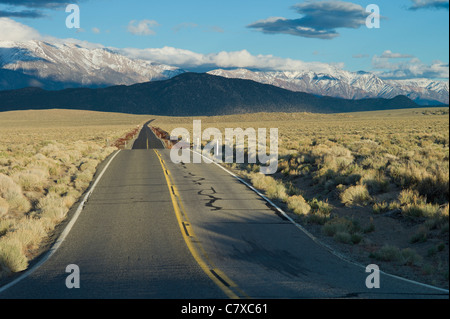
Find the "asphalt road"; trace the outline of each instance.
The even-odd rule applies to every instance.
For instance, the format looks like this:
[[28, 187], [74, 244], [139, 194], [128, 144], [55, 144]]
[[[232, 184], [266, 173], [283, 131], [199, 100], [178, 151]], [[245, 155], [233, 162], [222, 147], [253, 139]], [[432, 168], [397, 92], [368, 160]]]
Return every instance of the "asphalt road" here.
[[[363, 268], [339, 259], [310, 238], [289, 221], [269, 207], [263, 199], [215, 164], [173, 164], [170, 159], [170, 150], [162, 150], [162, 144], [148, 128], [143, 128], [132, 150], [119, 152], [103, 175], [67, 237], [56, 252], [30, 275], [6, 290], [0, 290], [0, 298], [58, 299], [62, 298], [155, 299], [211, 299], [235, 297], [247, 298], [448, 298], [448, 293], [381, 274], [380, 289], [368, 289], [365, 284], [368, 275]], [[80, 270], [80, 289], [66, 288], [66, 266], [76, 264]]]
[[146, 150], [151, 149], [164, 149], [164, 146], [162, 142], [156, 137], [148, 126], [152, 121], [149, 121], [143, 125], [143, 129], [140, 132], [138, 137], [134, 143], [132, 147], [133, 150], [142, 149]]

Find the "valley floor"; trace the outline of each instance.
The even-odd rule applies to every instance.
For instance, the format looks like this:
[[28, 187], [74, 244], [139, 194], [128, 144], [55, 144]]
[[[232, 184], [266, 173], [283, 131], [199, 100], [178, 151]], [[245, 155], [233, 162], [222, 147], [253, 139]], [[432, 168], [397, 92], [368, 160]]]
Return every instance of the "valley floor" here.
[[58, 110], [11, 112], [0, 113], [0, 247], [0, 273], [4, 275], [25, 269], [42, 244], [89, 184], [99, 163], [115, 149], [115, 141], [123, 139], [140, 125], [152, 120], [151, 125], [169, 132], [176, 128], [185, 128], [192, 133], [193, 119], [202, 120], [202, 128], [214, 127], [225, 133], [225, 128], [277, 128], [279, 132], [278, 169], [275, 174], [267, 176], [260, 174], [260, 164], [231, 164], [227, 166], [252, 183], [322, 241], [362, 264], [376, 263], [387, 272], [448, 289], [449, 259], [449, 126], [448, 107], [328, 115], [301, 113], [266, 113], [211, 117], [160, 117]]

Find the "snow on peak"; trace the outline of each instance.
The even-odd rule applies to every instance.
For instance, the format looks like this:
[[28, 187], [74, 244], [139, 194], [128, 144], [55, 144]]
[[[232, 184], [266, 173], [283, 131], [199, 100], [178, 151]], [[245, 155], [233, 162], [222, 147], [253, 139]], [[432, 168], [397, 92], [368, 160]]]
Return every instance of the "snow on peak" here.
[[128, 85], [143, 82], [166, 79], [184, 72], [175, 67], [159, 64], [149, 61], [128, 58], [107, 48], [87, 48], [75, 43], [49, 43], [41, 41], [16, 42], [10, 41], [0, 41], [0, 67], [8, 70], [17, 71], [44, 79], [49, 79], [67, 83], [78, 83], [83, 86], [96, 85]]

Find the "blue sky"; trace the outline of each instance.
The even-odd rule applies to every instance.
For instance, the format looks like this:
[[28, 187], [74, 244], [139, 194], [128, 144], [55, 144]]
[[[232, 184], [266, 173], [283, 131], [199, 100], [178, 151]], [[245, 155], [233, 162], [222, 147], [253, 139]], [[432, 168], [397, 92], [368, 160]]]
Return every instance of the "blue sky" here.
[[[67, 14], [65, 10], [66, 0], [0, 0], [0, 19], [17, 22], [17, 34], [21, 27], [29, 27], [42, 37], [65, 39], [70, 38], [120, 49], [130, 56], [157, 60], [189, 69], [205, 69], [217, 67], [246, 67], [263, 68], [266, 62], [268, 68], [277, 70], [330, 65], [350, 71], [362, 70], [375, 72], [386, 78], [425, 78], [448, 79], [449, 33], [449, 21], [448, 0], [374, 0], [364, 1], [234, 0], [223, 1], [213, 0], [151, 0], [86, 0], [72, 1], [80, 6], [81, 29], [69, 29], [64, 25]], [[379, 29], [370, 29], [360, 22], [366, 6], [372, 3], [378, 5], [382, 17]], [[321, 36], [315, 36], [319, 31]]]

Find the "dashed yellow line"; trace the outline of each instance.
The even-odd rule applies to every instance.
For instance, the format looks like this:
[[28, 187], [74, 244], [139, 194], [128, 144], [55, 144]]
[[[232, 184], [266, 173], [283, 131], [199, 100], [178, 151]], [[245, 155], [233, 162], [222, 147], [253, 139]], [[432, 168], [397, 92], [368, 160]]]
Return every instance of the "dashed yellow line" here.
[[194, 232], [188, 219], [177, 188], [174, 183], [169, 170], [167, 168], [163, 159], [158, 151], [154, 150], [157, 155], [163, 169], [164, 174], [168, 187], [177, 220], [184, 240], [189, 250], [194, 258], [201, 268], [208, 276], [228, 297], [232, 299], [249, 298], [238, 286], [219, 269], [215, 266], [208, 256]]

